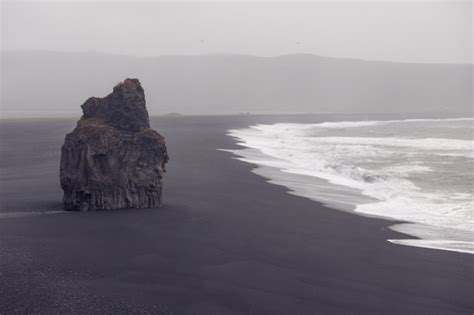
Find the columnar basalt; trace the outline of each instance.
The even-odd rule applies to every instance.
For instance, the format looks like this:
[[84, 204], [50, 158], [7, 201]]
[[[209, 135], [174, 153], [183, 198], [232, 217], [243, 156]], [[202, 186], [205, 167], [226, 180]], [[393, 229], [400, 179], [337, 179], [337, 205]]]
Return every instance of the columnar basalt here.
[[63, 200], [65, 210], [84, 211], [126, 208], [147, 208], [160, 206], [162, 198], [162, 178], [168, 158], [164, 137], [150, 127], [149, 118], [146, 106], [144, 91], [138, 79], [127, 79], [114, 87], [113, 92], [104, 98], [91, 97], [82, 105], [83, 115], [72, 132], [67, 135], [61, 150], [60, 179], [61, 185], [64, 192]]

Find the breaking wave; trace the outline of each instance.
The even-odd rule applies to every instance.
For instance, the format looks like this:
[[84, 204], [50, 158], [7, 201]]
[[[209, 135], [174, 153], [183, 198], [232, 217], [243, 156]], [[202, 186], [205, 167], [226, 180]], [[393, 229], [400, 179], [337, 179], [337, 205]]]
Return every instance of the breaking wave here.
[[[404, 228], [403, 232], [424, 239], [420, 240], [389, 240], [393, 243], [468, 253], [474, 253], [473, 189], [474, 177], [472, 170], [473, 162], [472, 118], [456, 119], [422, 119], [379, 121], [341, 122], [326, 122], [318, 124], [288, 124], [258, 125], [243, 129], [229, 131], [229, 135], [235, 138], [245, 149], [232, 151], [242, 160], [263, 167], [271, 167], [283, 174], [304, 175], [298, 180], [306, 182], [297, 185], [294, 178], [286, 182], [277, 174], [279, 183], [290, 188], [293, 192], [337, 207], [342, 199], [351, 204], [354, 212], [361, 214], [389, 218], [412, 223], [409, 228]], [[323, 180], [332, 192], [319, 196], [321, 184], [311, 191], [308, 187], [312, 180]], [[348, 191], [357, 196], [347, 201]]]

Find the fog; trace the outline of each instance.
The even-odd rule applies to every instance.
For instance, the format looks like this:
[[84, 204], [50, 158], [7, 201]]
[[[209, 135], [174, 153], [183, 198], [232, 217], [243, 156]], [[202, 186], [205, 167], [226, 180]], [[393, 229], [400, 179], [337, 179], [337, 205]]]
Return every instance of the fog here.
[[149, 111], [152, 115], [173, 112], [188, 114], [281, 113], [308, 112], [472, 112], [472, 1], [399, 1], [299, 2], [174, 2], [50, 1], [2, 1], [1, 117], [23, 117], [80, 115], [80, 105], [90, 96], [103, 96], [109, 93], [114, 85], [127, 77], [139, 77], [146, 91]]
[[80, 105], [90, 96], [104, 96], [111, 92], [113, 86], [127, 77], [136, 77], [140, 79], [145, 90], [149, 112], [153, 115], [174, 112], [185, 114], [234, 114], [243, 112], [258, 113], [297, 113], [314, 112], [363, 113], [373, 112], [385, 113], [441, 112], [445, 113], [470, 112], [472, 108], [472, 65], [436, 65], [362, 61], [297, 54], [278, 57], [258, 57], [238, 55], [136, 57], [90, 53], [14, 52], [3, 54], [4, 68], [2, 73], [4, 77], [2, 103], [2, 114], [7, 117], [30, 116], [80, 115]]
[[57, 1], [53, 2], [45, 1], [28, 2], [18, 1], [4, 1], [2, 17], [3, 50], [44, 50], [77, 52], [92, 51], [141, 56], [212, 54], [216, 53], [245, 54], [260, 56], [275, 56], [287, 54], [304, 53], [335, 57], [425, 63], [472, 63], [472, 1], [381, 1], [251, 2], [203, 1], [183, 2], [170, 2]]

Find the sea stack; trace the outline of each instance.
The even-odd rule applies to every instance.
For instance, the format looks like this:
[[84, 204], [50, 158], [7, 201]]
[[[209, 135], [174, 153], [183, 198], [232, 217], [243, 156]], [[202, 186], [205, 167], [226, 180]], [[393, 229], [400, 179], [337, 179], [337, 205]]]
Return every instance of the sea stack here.
[[148, 208], [160, 206], [162, 198], [162, 178], [168, 158], [164, 137], [150, 127], [149, 118], [146, 106], [144, 91], [138, 79], [127, 79], [114, 87], [112, 93], [103, 98], [90, 97], [82, 106], [83, 115], [72, 132], [67, 135], [61, 150], [60, 179], [61, 185], [64, 192], [63, 200], [65, 210], [80, 211], [86, 211], [128, 208]]

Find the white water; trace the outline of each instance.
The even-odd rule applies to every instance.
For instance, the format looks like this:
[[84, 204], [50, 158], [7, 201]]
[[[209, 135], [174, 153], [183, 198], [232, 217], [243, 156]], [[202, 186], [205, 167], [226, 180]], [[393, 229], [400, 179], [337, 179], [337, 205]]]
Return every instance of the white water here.
[[252, 126], [246, 129], [232, 130], [228, 133], [247, 149], [232, 151], [242, 160], [267, 169], [259, 172], [274, 183], [287, 186], [293, 193], [346, 209], [343, 205], [352, 205], [352, 210], [359, 214], [389, 218], [413, 223], [392, 226], [394, 230], [421, 238], [404, 240], [389, 240], [396, 244], [433, 248], [469, 253], [474, 253], [473, 188], [474, 181], [473, 166], [473, 119], [429, 119], [347, 122], [327, 122], [319, 124], [281, 124]]

